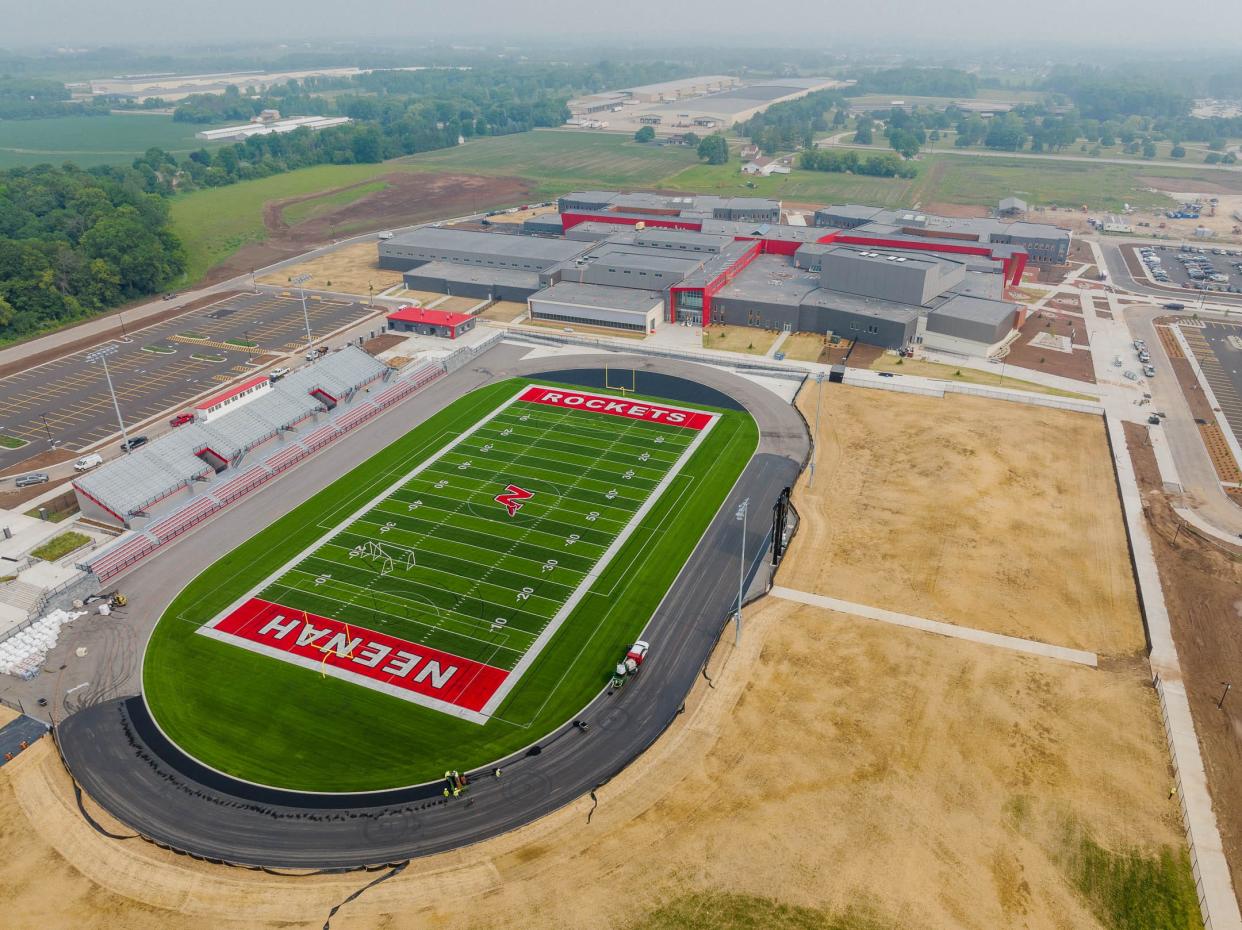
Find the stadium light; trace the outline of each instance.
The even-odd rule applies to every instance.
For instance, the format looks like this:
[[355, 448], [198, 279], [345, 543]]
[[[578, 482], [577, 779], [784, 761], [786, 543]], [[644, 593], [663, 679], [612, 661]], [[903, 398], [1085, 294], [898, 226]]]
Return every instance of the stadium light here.
[[745, 498], [739, 506], [734, 518], [742, 523], [739, 570], [739, 589], [735, 621], [735, 646], [740, 644], [745, 576], [745, 551], [746, 527], [749, 498]]
[[106, 359], [117, 352], [117, 346], [113, 344], [108, 344], [96, 350], [85, 357], [88, 362], [102, 362], [107, 384], [111, 395], [124, 443], [124, 449], [129, 452], [129, 440], [119, 406], [116, 394], [114, 389]]
[[312, 277], [309, 273], [303, 273], [292, 278], [290, 282], [299, 287], [307, 337], [307, 352], [310, 351], [313, 340], [307, 307], [305, 292], [302, 285]]

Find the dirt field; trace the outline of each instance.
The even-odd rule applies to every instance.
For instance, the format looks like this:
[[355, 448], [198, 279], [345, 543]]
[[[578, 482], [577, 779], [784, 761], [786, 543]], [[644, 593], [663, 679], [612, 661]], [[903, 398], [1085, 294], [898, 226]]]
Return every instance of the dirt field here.
[[1242, 701], [1232, 692], [1218, 708], [1224, 682], [1232, 682], [1235, 693], [1242, 683], [1237, 674], [1242, 665], [1242, 642], [1236, 633], [1242, 614], [1242, 549], [1220, 545], [1189, 531], [1173, 513], [1162, 485], [1144, 426], [1127, 424], [1127, 440], [1143, 492], [1146, 516], [1177, 649], [1208, 776], [1209, 785], [1235, 889], [1242, 888]]
[[419, 306], [427, 306], [443, 299], [447, 296], [442, 293], [402, 289], [391, 295], [397, 298], [409, 301]]
[[[1112, 655], [1137, 655], [1145, 644], [1108, 446], [1100, 417], [955, 395], [937, 399], [824, 383], [817, 480], [812, 492], [801, 477], [794, 500], [801, 513], [823, 512], [825, 519], [799, 531], [808, 537], [782, 568], [781, 585], [946, 622]], [[811, 384], [801, 393], [798, 406], [814, 422], [815, 386]]]
[[248, 244], [208, 272], [204, 282], [215, 283], [299, 254], [338, 238], [472, 212], [484, 206], [525, 199], [530, 191], [529, 183], [517, 178], [423, 172], [393, 172], [382, 177], [387, 186], [332, 211], [292, 226], [285, 223], [282, 214], [285, 208], [300, 201], [323, 198], [335, 191], [317, 191], [309, 195], [270, 202], [264, 205], [264, 221], [267, 237], [263, 242]]
[[528, 306], [524, 303], [505, 301], [498, 301], [480, 313], [479, 317], [500, 322], [513, 322], [528, 311]]
[[883, 353], [871, 363], [871, 370], [890, 371], [900, 374], [913, 375], [972, 384], [1007, 387], [1013, 389], [1056, 396], [1066, 396], [1082, 399], [1095, 399], [1093, 395], [1066, 391], [1023, 380], [1021, 367], [996, 364], [992, 370], [984, 371], [968, 367], [958, 368], [953, 365], [916, 359], [903, 359], [893, 354]]
[[729, 351], [763, 356], [768, 351], [779, 336], [778, 332], [739, 326], [732, 327], [712, 326], [703, 332], [703, 347], [716, 351]]
[[373, 286], [375, 295], [401, 282], [403, 278], [400, 272], [378, 268], [377, 245], [371, 241], [344, 247], [333, 252], [258, 278], [258, 283], [282, 286], [289, 286], [290, 279], [304, 273], [312, 275], [305, 286], [312, 289], [332, 291], [354, 295], [369, 296], [368, 286]]
[[1070, 353], [1063, 353], [1030, 343], [1041, 332], [1070, 337], [1073, 345], [1086, 345], [1085, 323], [1081, 316], [1081, 309], [1076, 299], [1071, 303], [1054, 301], [1049, 302], [1050, 306], [1031, 315], [1020, 329], [1020, 335], [1010, 346], [1006, 361], [1008, 366], [1031, 369], [1095, 384], [1094, 370], [1090, 351], [1086, 349], [1075, 349]]
[[[711, 666], [715, 689], [699, 682], [684, 714], [656, 747], [599, 793], [600, 805], [586, 827], [589, 798], [520, 831], [463, 851], [422, 860], [346, 905], [331, 921], [339, 930], [451, 930], [570, 927], [580, 930], [653, 930], [657, 928], [849, 928], [853, 930], [1090, 930], [1112, 926], [1097, 918], [1109, 902], [1108, 891], [1084, 883], [1098, 861], [1151, 864], [1163, 852], [1173, 877], [1189, 883], [1154, 695], [1140, 670], [1129, 666], [1101, 672], [894, 628], [772, 600], [752, 613], [740, 651], [722, 644]], [[0, 834], [7, 852], [0, 866], [8, 926], [143, 929], [320, 927], [333, 907], [377, 875], [282, 878], [194, 862], [136, 840], [110, 840], [85, 825], [47, 740], [0, 772]], [[797, 924], [754, 918], [774, 904], [806, 910]], [[130, 834], [86, 802], [112, 833]], [[1174, 901], [1194, 908], [1193, 888]], [[1154, 900], [1164, 886], [1139, 889]]]

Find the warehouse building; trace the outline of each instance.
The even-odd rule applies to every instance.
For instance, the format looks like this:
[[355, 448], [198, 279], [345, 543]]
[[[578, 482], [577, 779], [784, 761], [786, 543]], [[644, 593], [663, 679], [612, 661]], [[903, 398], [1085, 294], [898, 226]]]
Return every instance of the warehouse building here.
[[582, 253], [586, 249], [582, 244], [564, 240], [435, 227], [423, 227], [379, 242], [379, 264], [381, 268], [403, 272], [434, 261], [477, 267], [500, 268], [537, 273]]
[[407, 287], [486, 299], [526, 300], [532, 319], [649, 332], [665, 321], [707, 326], [721, 323], [834, 334], [889, 348], [921, 343], [967, 354], [991, 354], [1013, 336], [1023, 317], [1019, 305], [1005, 301], [1005, 286], [1019, 282], [1029, 253], [1022, 243], [1055, 228], [974, 220], [949, 229], [928, 215], [849, 205], [820, 210], [815, 227], [780, 224], [780, 203], [758, 198], [727, 198], [582, 191], [561, 197], [560, 235], [524, 234], [426, 228], [380, 244], [381, 260], [404, 268]]
[[664, 312], [664, 300], [661, 294], [646, 290], [562, 281], [531, 297], [528, 303], [531, 318], [571, 325], [590, 325], [645, 333], [654, 332]]
[[815, 211], [814, 222], [817, 228], [835, 228], [878, 237], [902, 236], [917, 240], [938, 240], [1020, 246], [1033, 262], [1040, 264], [1065, 264], [1072, 239], [1071, 230], [1047, 224], [1020, 222], [1006, 223], [996, 219], [942, 217], [930, 214], [849, 204], [826, 207]]

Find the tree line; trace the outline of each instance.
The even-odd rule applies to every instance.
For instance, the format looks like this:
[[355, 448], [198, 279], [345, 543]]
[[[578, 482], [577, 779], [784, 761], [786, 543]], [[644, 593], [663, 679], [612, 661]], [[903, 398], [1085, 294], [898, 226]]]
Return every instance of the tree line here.
[[868, 154], [849, 149], [808, 149], [799, 154], [799, 166], [806, 170], [845, 173], [865, 176], [910, 178], [916, 176], [917, 169], [894, 154]]
[[168, 204], [163, 197], [149, 191], [142, 173], [133, 168], [102, 167], [83, 170], [72, 165], [57, 167], [44, 165], [0, 171], [0, 343], [80, 320], [129, 300], [158, 291], [185, 270], [184, 248], [169, 227]]

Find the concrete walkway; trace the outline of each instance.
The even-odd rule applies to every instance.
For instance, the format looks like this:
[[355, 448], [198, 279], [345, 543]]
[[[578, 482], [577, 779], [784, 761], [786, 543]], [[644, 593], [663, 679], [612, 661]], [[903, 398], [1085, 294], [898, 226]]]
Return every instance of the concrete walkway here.
[[1162, 587], [1144, 515], [1141, 495], [1120, 419], [1112, 412], [1105, 414], [1137, 580], [1151, 644], [1149, 660], [1160, 699], [1168, 743], [1174, 769], [1196, 884], [1205, 927], [1215, 930], [1242, 930], [1242, 921], [1209, 792], [1203, 760], [1185, 688]]
[[1053, 645], [922, 618], [774, 585], [769, 594], [778, 598], [890, 624], [1006, 649], [1017, 652], [1065, 661], [1095, 668], [1099, 662], [1095, 653]]

